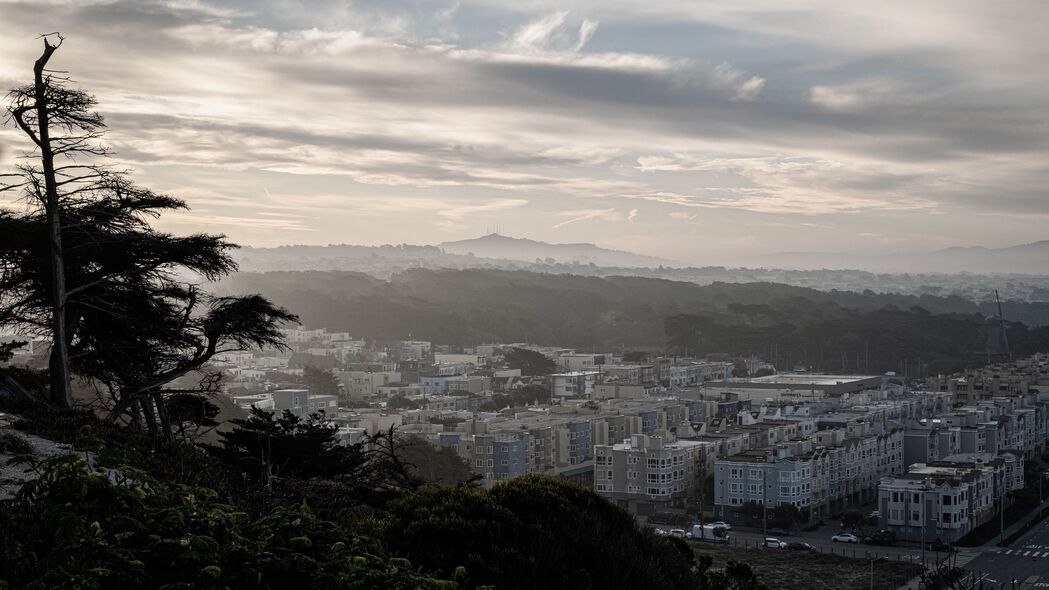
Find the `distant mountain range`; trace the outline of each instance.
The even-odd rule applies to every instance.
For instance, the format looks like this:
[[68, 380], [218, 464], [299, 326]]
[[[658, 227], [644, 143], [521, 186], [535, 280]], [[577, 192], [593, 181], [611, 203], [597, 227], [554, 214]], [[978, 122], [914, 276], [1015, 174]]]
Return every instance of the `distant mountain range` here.
[[917, 252], [881, 255], [854, 255], [837, 253], [797, 252], [748, 257], [733, 262], [739, 266], [790, 269], [861, 269], [875, 272], [906, 273], [928, 272], [949, 273], [967, 272], [978, 273], [1004, 273], [1049, 275], [1049, 240], [1026, 244], [1001, 248], [969, 247], [953, 247], [930, 252]]
[[657, 267], [663, 265], [681, 266], [668, 260], [621, 251], [602, 248], [590, 243], [555, 244], [523, 238], [515, 238], [493, 233], [479, 238], [440, 243], [436, 246], [451, 254], [470, 255], [492, 259], [511, 260], [524, 262], [569, 263], [592, 264], [599, 266], [632, 267]]
[[[272, 248], [245, 247], [234, 254], [242, 270], [260, 272], [286, 270], [344, 270], [362, 272], [384, 277], [411, 268], [453, 269], [482, 268], [524, 269], [548, 272], [587, 274], [614, 272], [620, 274], [680, 273], [696, 268], [665, 259], [604, 248], [588, 243], [553, 244], [529, 239], [490, 234], [479, 238], [446, 242], [436, 245], [398, 245], [366, 246], [341, 244], [324, 246], [297, 245]], [[856, 255], [839, 253], [797, 252], [755, 256], [717, 262], [718, 266], [700, 268], [815, 270], [859, 270], [877, 273], [910, 274], [936, 273], [1015, 274], [1049, 276], [1049, 240], [1005, 248], [955, 247], [936, 251], [877, 255]]]

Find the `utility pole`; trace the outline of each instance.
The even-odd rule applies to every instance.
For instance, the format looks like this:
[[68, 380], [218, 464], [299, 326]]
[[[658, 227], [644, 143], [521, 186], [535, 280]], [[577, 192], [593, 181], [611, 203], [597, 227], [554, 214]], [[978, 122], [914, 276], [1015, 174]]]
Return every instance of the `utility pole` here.
[[763, 468], [762, 473], [763, 510], [763, 538], [767, 537], [767, 521], [768, 523], [767, 514], [767, 469]]
[[1004, 487], [1002, 484], [1000, 495], [1001, 500], [1000, 513], [1000, 541], [999, 546], [1004, 547], [1004, 521], [1005, 499], [1005, 492]]
[[[725, 517], [725, 505], [728, 501], [727, 496], [727, 476], [722, 478], [722, 493], [721, 516], [721, 520], [724, 521]], [[730, 473], [730, 471], [726, 471], [726, 473]]]

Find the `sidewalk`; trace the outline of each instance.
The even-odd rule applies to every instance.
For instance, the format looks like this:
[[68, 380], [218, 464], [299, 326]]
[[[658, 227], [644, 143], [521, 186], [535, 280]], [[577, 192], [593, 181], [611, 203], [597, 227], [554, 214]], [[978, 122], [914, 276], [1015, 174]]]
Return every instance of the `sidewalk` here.
[[1016, 533], [1024, 529], [1027, 524], [1034, 519], [1044, 510], [1049, 509], [1049, 497], [1042, 504], [1031, 510], [1028, 517], [1023, 518], [1011, 525], [1005, 528], [1004, 534], [983, 544], [980, 548], [991, 547], [997, 547], [1000, 539], [1004, 536], [1005, 539], [1008, 539]]

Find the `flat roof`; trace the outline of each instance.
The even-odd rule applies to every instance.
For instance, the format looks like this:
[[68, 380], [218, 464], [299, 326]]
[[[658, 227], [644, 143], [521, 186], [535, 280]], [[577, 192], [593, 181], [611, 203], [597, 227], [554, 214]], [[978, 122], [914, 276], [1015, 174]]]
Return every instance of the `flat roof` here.
[[[815, 374], [776, 374], [760, 377], [742, 379], [738, 382], [779, 384], [829, 385], [836, 385], [859, 382], [869, 380], [880, 380], [881, 376], [873, 375], [837, 375]], [[735, 382], [738, 380], [734, 379], [728, 382]]]

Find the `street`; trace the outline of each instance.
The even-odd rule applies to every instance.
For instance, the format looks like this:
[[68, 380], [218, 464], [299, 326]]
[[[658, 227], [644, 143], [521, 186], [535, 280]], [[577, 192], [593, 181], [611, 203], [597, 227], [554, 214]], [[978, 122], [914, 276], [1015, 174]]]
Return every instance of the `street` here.
[[[1049, 520], [1033, 528], [1030, 532], [1007, 548], [985, 548], [983, 553], [965, 565], [966, 569], [976, 573], [977, 577], [991, 584], [1007, 584], [1014, 580], [1021, 582], [1026, 580], [1033, 582], [1032, 588], [1049, 588]], [[1036, 580], [1027, 580], [1033, 576], [1037, 576]]]
[[[768, 535], [787, 542], [801, 541], [812, 545], [817, 551], [862, 559], [880, 558], [921, 563], [922, 551], [920, 546], [878, 546], [859, 543], [840, 543], [829, 540], [833, 533], [800, 533], [792, 536], [782, 536]], [[761, 546], [764, 538], [762, 532], [740, 531], [733, 529], [730, 533], [731, 544], [747, 546]], [[948, 554], [925, 550], [925, 561], [930, 566], [946, 558]], [[962, 549], [957, 552], [957, 560], [962, 563], [979, 555], [979, 549]]]

